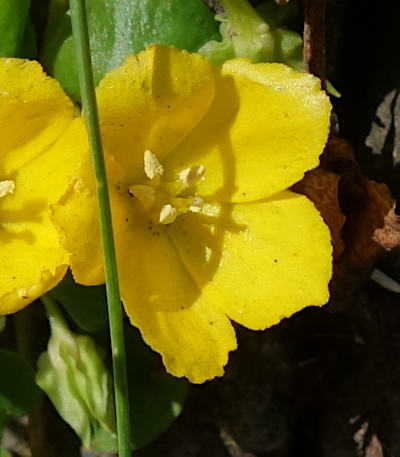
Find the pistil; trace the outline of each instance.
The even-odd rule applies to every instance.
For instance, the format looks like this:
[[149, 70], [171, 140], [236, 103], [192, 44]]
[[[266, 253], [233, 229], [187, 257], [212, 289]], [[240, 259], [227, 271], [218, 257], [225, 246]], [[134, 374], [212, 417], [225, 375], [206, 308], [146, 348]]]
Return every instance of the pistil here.
[[155, 190], [153, 187], [145, 185], [132, 185], [129, 189], [129, 194], [133, 196], [139, 200], [146, 208], [150, 208], [154, 204], [155, 200]]

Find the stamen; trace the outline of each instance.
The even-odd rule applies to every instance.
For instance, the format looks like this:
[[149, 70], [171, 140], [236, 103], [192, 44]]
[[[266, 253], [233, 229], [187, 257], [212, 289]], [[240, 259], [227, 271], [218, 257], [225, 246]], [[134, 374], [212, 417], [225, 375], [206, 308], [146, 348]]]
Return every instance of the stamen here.
[[144, 151], [144, 170], [146, 175], [149, 179], [153, 179], [156, 175], [162, 176], [164, 172], [164, 168], [163, 167], [159, 162], [156, 156], [153, 152], [148, 149]]
[[193, 166], [189, 168], [187, 168], [178, 173], [179, 180], [186, 186], [184, 187], [189, 187], [196, 183], [203, 175], [205, 171], [205, 167], [203, 165], [199, 165], [197, 166]]
[[5, 181], [0, 181], [0, 197], [2, 197], [8, 194], [12, 194], [14, 192], [15, 188], [15, 182], [11, 180], [3, 180]]
[[154, 203], [155, 199], [155, 191], [153, 187], [144, 185], [132, 185], [129, 189], [129, 194], [135, 197], [136, 198], [143, 204], [147, 207], [151, 207]]
[[161, 208], [159, 220], [160, 222], [161, 223], [166, 225], [171, 223], [174, 222], [178, 214], [177, 209], [169, 204], [165, 205]]

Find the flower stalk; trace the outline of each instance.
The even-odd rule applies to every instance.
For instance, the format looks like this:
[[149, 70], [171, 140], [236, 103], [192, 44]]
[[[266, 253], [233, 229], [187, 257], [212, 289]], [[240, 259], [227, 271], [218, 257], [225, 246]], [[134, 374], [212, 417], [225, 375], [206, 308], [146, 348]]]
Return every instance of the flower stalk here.
[[85, 115], [93, 166], [95, 175], [100, 227], [104, 261], [112, 353], [117, 425], [119, 457], [127, 457], [131, 455], [131, 443], [130, 422], [124, 336], [123, 327], [123, 317], [120, 297], [111, 217], [111, 213], [105, 165], [102, 147], [95, 94], [86, 16], [86, 12], [84, 0], [70, 0], [70, 4], [73, 34], [75, 43], [82, 103]]

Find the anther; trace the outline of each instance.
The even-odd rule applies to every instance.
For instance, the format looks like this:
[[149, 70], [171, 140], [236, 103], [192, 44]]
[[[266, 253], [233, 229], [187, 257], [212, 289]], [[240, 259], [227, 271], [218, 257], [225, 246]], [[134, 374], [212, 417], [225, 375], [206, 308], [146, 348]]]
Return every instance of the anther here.
[[178, 214], [177, 209], [169, 204], [165, 205], [161, 208], [159, 219], [159, 222], [166, 225], [171, 223], [174, 222]]
[[156, 176], [162, 176], [164, 172], [164, 168], [163, 167], [159, 162], [156, 156], [153, 152], [148, 149], [144, 151], [144, 170], [146, 175], [149, 179], [153, 179]]
[[5, 181], [0, 181], [0, 197], [2, 197], [8, 194], [12, 194], [14, 192], [15, 188], [15, 182], [11, 180], [3, 180]]

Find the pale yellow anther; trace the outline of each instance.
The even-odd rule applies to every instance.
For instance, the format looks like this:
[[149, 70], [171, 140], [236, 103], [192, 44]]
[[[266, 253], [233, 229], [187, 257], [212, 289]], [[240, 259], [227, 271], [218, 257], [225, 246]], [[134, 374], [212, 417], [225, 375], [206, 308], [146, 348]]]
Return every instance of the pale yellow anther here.
[[11, 180], [3, 180], [5, 181], [0, 181], [0, 197], [2, 197], [8, 194], [12, 194], [14, 192], [15, 186], [15, 182]]
[[164, 172], [164, 168], [163, 167], [159, 162], [156, 156], [153, 152], [148, 149], [144, 151], [144, 170], [146, 175], [149, 179], [153, 179], [156, 176], [162, 176]]
[[178, 173], [179, 180], [183, 183], [185, 187], [189, 187], [195, 184], [203, 175], [205, 171], [205, 167], [202, 165], [197, 165], [199, 166], [194, 166], [187, 168]]
[[154, 203], [155, 199], [155, 191], [153, 187], [144, 185], [132, 185], [129, 189], [129, 193], [140, 201], [143, 205], [147, 207], [151, 207]]
[[177, 209], [169, 204], [165, 205], [161, 208], [159, 219], [159, 222], [166, 225], [171, 223], [174, 222], [178, 214], [178, 213]]

